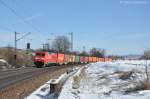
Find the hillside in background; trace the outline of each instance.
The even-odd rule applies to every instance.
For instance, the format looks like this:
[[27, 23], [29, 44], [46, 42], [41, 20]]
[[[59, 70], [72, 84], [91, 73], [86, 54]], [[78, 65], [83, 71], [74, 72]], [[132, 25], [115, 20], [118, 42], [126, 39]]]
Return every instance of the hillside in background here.
[[14, 48], [10, 47], [2, 47], [4, 48], [0, 48], [0, 61], [1, 59], [0, 64], [0, 69], [15, 68], [24, 67], [28, 67], [33, 66], [33, 55], [34, 57], [33, 52], [33, 51], [28, 52], [25, 50], [21, 49], [17, 49], [17, 62], [15, 66], [15, 60], [14, 58], [15, 52]]

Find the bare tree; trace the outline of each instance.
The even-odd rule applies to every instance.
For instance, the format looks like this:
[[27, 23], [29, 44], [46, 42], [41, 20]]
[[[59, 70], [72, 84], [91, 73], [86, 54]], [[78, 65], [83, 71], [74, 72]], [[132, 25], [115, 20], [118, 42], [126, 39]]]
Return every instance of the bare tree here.
[[59, 37], [55, 37], [57, 38], [53, 41], [52, 46], [53, 49], [59, 52], [69, 52], [69, 51], [71, 44], [69, 40], [66, 36], [57, 36]]
[[112, 58], [114, 60], [124, 60], [125, 58], [125, 56], [117, 55], [109, 55], [108, 58]]
[[150, 50], [145, 50], [144, 53], [144, 59], [146, 60], [145, 65], [145, 71], [147, 78], [147, 82], [149, 82], [148, 67], [147, 60], [149, 60], [150, 58]]
[[105, 55], [105, 50], [103, 49], [96, 48], [92, 48], [90, 51], [91, 56], [102, 57], [106, 56]]
[[86, 51], [82, 51], [79, 55], [84, 56], [89, 56], [89, 55]]

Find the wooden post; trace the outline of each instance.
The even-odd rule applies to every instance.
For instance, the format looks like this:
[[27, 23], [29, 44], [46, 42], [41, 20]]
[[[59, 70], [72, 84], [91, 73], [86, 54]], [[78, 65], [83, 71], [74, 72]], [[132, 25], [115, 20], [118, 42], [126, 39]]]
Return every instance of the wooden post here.
[[61, 85], [60, 82], [55, 81], [57, 80], [52, 80], [52, 82], [50, 84], [50, 94], [53, 93], [57, 95], [61, 89]]

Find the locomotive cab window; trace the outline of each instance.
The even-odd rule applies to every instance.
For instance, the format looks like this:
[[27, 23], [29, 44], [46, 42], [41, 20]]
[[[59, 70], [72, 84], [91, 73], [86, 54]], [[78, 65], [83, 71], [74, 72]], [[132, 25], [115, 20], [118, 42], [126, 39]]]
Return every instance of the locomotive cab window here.
[[39, 56], [44, 57], [45, 55], [45, 53], [36, 53], [36, 56]]

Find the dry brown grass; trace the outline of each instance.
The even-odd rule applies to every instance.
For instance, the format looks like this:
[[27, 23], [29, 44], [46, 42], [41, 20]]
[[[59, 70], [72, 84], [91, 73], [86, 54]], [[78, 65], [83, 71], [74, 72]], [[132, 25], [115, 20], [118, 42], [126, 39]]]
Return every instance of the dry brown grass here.
[[146, 80], [143, 82], [144, 88], [144, 90], [150, 90], [150, 82]]
[[18, 68], [19, 67], [24, 66], [28, 67], [29, 66], [33, 66], [33, 60], [32, 62], [33, 58], [33, 55], [29, 54], [28, 53], [27, 55], [25, 50], [17, 50], [17, 64], [14, 66], [14, 62], [15, 62], [14, 58], [14, 54], [15, 54], [14, 48], [9, 47], [7, 48], [0, 48], [0, 58], [5, 59], [9, 64], [13, 66]]
[[80, 83], [81, 79], [84, 79], [82, 78], [86, 77], [86, 72], [85, 71], [86, 67], [82, 68], [79, 75], [77, 75], [73, 76], [73, 80], [72, 87], [74, 89], [76, 89], [80, 87]]
[[76, 75], [76, 76], [73, 77], [73, 81], [72, 88], [75, 89], [79, 88], [80, 86], [80, 81], [81, 77], [80, 77]]
[[139, 83], [139, 82], [136, 83], [134, 87], [130, 88], [128, 88], [125, 92], [127, 93], [140, 91], [145, 90], [150, 90], [150, 81], [149, 83], [146, 79], [145, 81]]
[[134, 72], [130, 71], [128, 72], [124, 72], [120, 73], [119, 78], [123, 80], [129, 79], [133, 73]]
[[28, 95], [40, 86], [42, 85], [50, 79], [55, 79], [57, 78], [62, 74], [66, 72], [66, 68], [62, 69], [52, 72], [54, 73], [48, 72], [33, 78], [29, 80], [24, 81], [17, 83], [14, 85], [13, 85], [10, 87], [4, 90], [1, 90], [0, 93], [0, 99], [24, 99], [22, 98]]

